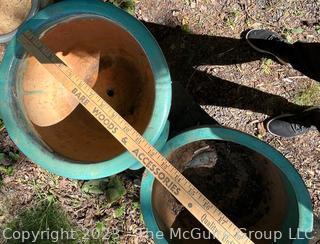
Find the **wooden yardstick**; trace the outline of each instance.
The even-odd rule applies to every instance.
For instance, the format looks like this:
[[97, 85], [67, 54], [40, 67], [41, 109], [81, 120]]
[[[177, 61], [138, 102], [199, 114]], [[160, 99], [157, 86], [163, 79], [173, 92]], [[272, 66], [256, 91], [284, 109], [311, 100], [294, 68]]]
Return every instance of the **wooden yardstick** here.
[[57, 81], [61, 82], [66, 89], [74, 95], [77, 99], [88, 111], [92, 115], [140, 162], [145, 166], [164, 187], [185, 207], [222, 243], [230, 244], [233, 243], [254, 243], [236, 226], [196, 188], [152, 146], [126, 121], [87, 84], [82, 80], [60, 59], [50, 50], [40, 42], [41, 41], [28, 30], [18, 37], [19, 41], [28, 52], [32, 55], [55, 77]]

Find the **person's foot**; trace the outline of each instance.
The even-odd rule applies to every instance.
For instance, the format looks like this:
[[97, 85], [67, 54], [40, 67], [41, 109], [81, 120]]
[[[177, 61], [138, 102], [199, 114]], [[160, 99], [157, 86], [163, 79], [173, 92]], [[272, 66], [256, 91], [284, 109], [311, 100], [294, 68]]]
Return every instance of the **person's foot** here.
[[273, 118], [267, 122], [266, 127], [267, 131], [271, 133], [272, 135], [282, 137], [286, 137], [288, 138], [297, 136], [306, 133], [312, 126], [312, 122], [316, 116], [320, 116], [320, 107], [314, 107], [306, 110], [301, 113], [297, 114], [286, 114], [277, 116]]
[[278, 34], [267, 30], [259, 29], [253, 29], [249, 31], [248, 31], [246, 35], [246, 39], [249, 45], [257, 51], [260, 52], [270, 54], [277, 58], [280, 62], [284, 64], [288, 63], [288, 59], [286, 54], [287, 54], [289, 50], [288, 50], [291, 44], [290, 44]]

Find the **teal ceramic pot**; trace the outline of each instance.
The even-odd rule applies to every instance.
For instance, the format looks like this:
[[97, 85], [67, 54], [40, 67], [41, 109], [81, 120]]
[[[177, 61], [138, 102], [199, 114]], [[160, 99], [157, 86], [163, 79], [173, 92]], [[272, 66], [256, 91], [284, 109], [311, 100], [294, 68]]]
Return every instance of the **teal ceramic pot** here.
[[[236, 130], [218, 127], [206, 127], [187, 131], [176, 136], [168, 141], [161, 153], [168, 158], [177, 158], [173, 165], [180, 171], [179, 164], [187, 155], [180, 152], [185, 152], [184, 146], [197, 142], [209, 140], [214, 143], [229, 142], [235, 143], [241, 145], [268, 160], [268, 164], [263, 161], [256, 161], [266, 172], [262, 171], [262, 175], [272, 182], [269, 193], [270, 198], [273, 203], [264, 218], [270, 220], [264, 222], [267, 230], [269, 225], [273, 225], [272, 221], [277, 221], [279, 226], [276, 230], [281, 232], [281, 238], [276, 238], [270, 241], [271, 244], [275, 239], [277, 243], [308, 243], [313, 227], [313, 216], [311, 200], [307, 189], [302, 179], [290, 162], [276, 150], [274, 148], [254, 137]], [[147, 170], [143, 176], [140, 194], [142, 213], [149, 233], [156, 242], [161, 244], [170, 243], [170, 227], [179, 228], [179, 225], [174, 226], [172, 218], [173, 214], [172, 196], [168, 197], [168, 193]], [[208, 161], [208, 154], [202, 154], [202, 158], [192, 159], [188, 164]], [[244, 231], [252, 237], [258, 232], [250, 232], [247, 230]], [[190, 218], [182, 223], [194, 223]], [[193, 168], [191, 175], [196, 173], [196, 168]], [[204, 177], [200, 180], [209, 184]], [[270, 232], [265, 231], [261, 233], [268, 235]], [[254, 175], [247, 174], [248, 179]], [[260, 230], [263, 231], [264, 227], [259, 226]], [[187, 233], [186, 237], [190, 237], [190, 233]], [[226, 186], [230, 181], [225, 181]], [[214, 186], [212, 189], [217, 192]], [[173, 232], [172, 236], [178, 232]], [[248, 207], [244, 205], [243, 208]], [[218, 187], [224, 187], [224, 185]]]
[[[81, 145], [82, 141], [90, 144], [86, 136], [76, 135], [78, 139], [73, 141], [62, 133], [57, 136], [53, 131], [52, 136], [64, 138], [64, 146], [57, 150], [49, 142], [41, 130], [31, 122], [26, 111], [24, 100], [24, 92], [22, 82], [24, 78], [25, 54], [23, 49], [16, 39], [24, 30], [30, 30], [40, 36], [46, 35], [62, 23], [81, 20], [89, 21], [98, 19], [103, 22], [107, 22], [111, 29], [121, 31], [122, 36], [127, 36], [133, 43], [127, 43], [123, 40], [115, 40], [120, 44], [111, 50], [125, 51], [134, 45], [141, 49], [141, 54], [148, 65], [152, 79], [153, 104], [147, 104], [150, 108], [150, 117], [141, 133], [153, 145], [159, 149], [163, 146], [167, 139], [169, 126], [167, 120], [171, 104], [171, 80], [166, 61], [160, 48], [151, 34], [141, 22], [126, 12], [110, 4], [92, 0], [70, 0], [53, 4], [42, 10], [20, 27], [17, 34], [8, 45], [0, 68], [0, 111], [9, 135], [21, 151], [35, 163], [55, 174], [74, 179], [96, 179], [110, 176], [128, 169], [135, 169], [143, 167], [130, 154], [123, 149], [118, 155], [104, 160], [82, 160], [60, 152], [66, 147], [74, 143], [80, 143], [82, 150], [74, 146], [73, 153], [81, 155], [88, 149]], [[106, 153], [103, 149], [99, 149], [102, 144], [107, 146], [110, 141], [106, 140], [97, 144], [97, 152]], [[134, 97], [134, 91], [128, 97], [135, 102], [138, 98]], [[112, 32], [107, 35], [117, 38], [117, 33]], [[86, 122], [82, 122], [82, 128], [86, 129]], [[106, 60], [103, 65], [107, 66], [111, 63]], [[71, 37], [67, 33], [63, 32], [67, 39]], [[140, 114], [148, 114], [148, 111], [140, 111]], [[129, 77], [134, 77], [134, 73], [130, 73]], [[127, 84], [134, 88], [134, 84]], [[132, 60], [136, 59], [133, 54]], [[136, 90], [140, 92], [139, 86]], [[72, 129], [73, 124], [68, 127]], [[91, 145], [92, 151], [95, 147]], [[75, 119], [75, 123], [80, 122]]]

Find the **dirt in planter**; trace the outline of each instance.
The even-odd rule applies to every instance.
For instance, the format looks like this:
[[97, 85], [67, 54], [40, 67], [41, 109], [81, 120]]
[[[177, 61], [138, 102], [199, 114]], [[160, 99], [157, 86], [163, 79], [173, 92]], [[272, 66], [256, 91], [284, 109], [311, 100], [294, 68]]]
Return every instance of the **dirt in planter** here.
[[0, 35], [2, 35], [10, 32], [15, 30], [27, 17], [30, 11], [31, 7], [31, 0], [1, 0], [0, 3]]
[[[286, 195], [281, 176], [275, 167], [266, 159], [254, 152], [237, 144], [226, 142], [202, 141], [186, 145], [170, 155], [169, 159], [177, 168], [185, 176], [212, 202], [230, 219], [240, 228], [244, 228], [248, 231], [258, 230], [265, 231], [280, 230], [285, 211], [286, 201]], [[156, 216], [160, 229], [164, 231], [166, 237], [172, 239], [172, 243], [188, 243], [200, 240], [182, 240], [178, 238], [173, 238], [173, 231], [177, 232], [180, 227], [181, 233], [197, 228], [199, 228], [193, 233], [202, 237], [201, 243], [213, 243], [218, 242], [212, 238], [199, 221], [194, 218], [182, 205], [157, 182], [154, 184], [153, 203]], [[259, 243], [268, 243], [268, 239], [264, 241], [258, 240]]]

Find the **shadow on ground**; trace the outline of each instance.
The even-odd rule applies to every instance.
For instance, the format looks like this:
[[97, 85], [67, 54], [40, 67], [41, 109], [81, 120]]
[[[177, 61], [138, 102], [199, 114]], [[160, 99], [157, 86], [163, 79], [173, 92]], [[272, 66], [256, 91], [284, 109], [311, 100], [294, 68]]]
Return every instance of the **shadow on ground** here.
[[171, 73], [173, 83], [179, 82], [200, 105], [210, 105], [237, 108], [265, 114], [271, 116], [286, 112], [300, 111], [305, 108], [289, 102], [284, 98], [280, 96], [264, 92], [207, 74], [206, 72], [199, 71], [192, 67], [199, 65], [226, 65], [243, 63], [258, 60], [264, 56], [255, 51], [242, 39], [237, 39], [215, 36], [197, 35], [184, 32], [180, 27], [173, 27], [143, 22], [155, 37], [162, 49], [167, 60]]

